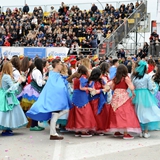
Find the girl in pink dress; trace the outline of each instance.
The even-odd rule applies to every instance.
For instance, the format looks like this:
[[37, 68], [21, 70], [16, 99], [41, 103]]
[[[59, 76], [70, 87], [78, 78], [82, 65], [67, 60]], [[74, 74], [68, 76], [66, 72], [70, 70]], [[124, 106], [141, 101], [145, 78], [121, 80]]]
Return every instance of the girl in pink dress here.
[[140, 133], [141, 133], [141, 128], [137, 117], [134, 108], [134, 106], [130, 97], [129, 98], [129, 94], [127, 91], [128, 87], [131, 91], [133, 96], [135, 95], [134, 92], [134, 87], [129, 77], [128, 78], [128, 73], [127, 69], [125, 65], [121, 64], [117, 69], [117, 72], [115, 77], [112, 81], [112, 83], [111, 87], [113, 90], [114, 91], [111, 103], [110, 116], [109, 130], [110, 132], [114, 132], [114, 137], [123, 137], [123, 139], [134, 139], [134, 137], [133, 136], [129, 134], [129, 132]]

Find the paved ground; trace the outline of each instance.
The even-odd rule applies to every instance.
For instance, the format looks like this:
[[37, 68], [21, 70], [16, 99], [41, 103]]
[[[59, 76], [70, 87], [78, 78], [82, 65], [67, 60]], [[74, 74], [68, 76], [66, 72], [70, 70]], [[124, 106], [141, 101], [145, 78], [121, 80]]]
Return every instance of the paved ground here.
[[24, 129], [14, 130], [15, 135], [11, 137], [4, 137], [0, 136], [0, 160], [160, 160], [160, 131], [156, 131], [151, 133], [151, 138], [147, 139], [137, 137], [133, 140], [124, 140], [120, 138], [115, 138], [111, 135], [99, 136], [94, 136], [90, 138], [76, 138], [73, 133], [65, 133], [64, 136], [65, 139], [62, 141], [49, 141], [49, 128], [46, 128], [46, 130], [39, 132], [30, 132], [29, 129], [23, 128]]

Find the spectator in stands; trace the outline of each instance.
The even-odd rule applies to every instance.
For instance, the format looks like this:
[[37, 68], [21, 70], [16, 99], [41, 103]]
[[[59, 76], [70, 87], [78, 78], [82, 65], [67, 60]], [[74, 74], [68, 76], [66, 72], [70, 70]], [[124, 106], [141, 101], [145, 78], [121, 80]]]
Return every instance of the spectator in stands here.
[[[91, 37], [94, 36], [94, 38], [99, 40], [105, 38], [107, 33], [111, 34], [116, 28], [124, 22], [122, 18], [128, 16], [127, 14], [131, 7], [133, 11], [134, 5], [130, 4], [126, 5], [127, 6], [121, 5], [121, 11], [120, 8], [115, 9], [114, 6], [107, 4], [104, 11], [100, 12], [95, 4], [92, 5], [92, 9], [90, 11], [84, 10], [83, 12], [80, 8], [76, 6], [72, 6], [70, 10], [67, 5], [65, 5], [63, 1], [58, 11], [54, 10], [54, 7], [50, 7], [53, 13], [43, 17], [43, 9], [40, 7], [35, 7], [32, 13], [28, 14], [29, 10], [24, 12], [24, 8], [29, 8], [26, 4], [23, 8], [23, 14], [21, 9], [15, 8], [12, 12], [10, 8], [6, 9], [6, 13], [2, 13], [0, 16], [0, 31], [1, 45], [4, 45], [5, 39], [7, 37], [9, 43], [13, 46], [64, 46], [65, 41], [67, 47], [71, 47], [71, 45], [75, 40], [78, 44], [78, 46], [87, 46], [92, 47], [91, 43], [93, 42]], [[61, 40], [58, 45], [56, 43], [58, 36]], [[124, 34], [123, 30], [120, 34]], [[125, 13], [123, 16], [123, 12]]]
[[79, 53], [79, 46], [77, 42], [75, 41], [74, 41], [71, 47], [70, 53], [72, 54], [70, 55], [78, 55]]
[[0, 40], [0, 46], [3, 46], [3, 41], [1, 37]]
[[143, 52], [144, 52], [147, 57], [148, 55], [149, 46], [147, 42], [145, 42], [143, 48]]
[[6, 37], [4, 44], [4, 46], [10, 46], [10, 44], [7, 38]]
[[111, 35], [111, 30], [109, 30], [106, 36], [106, 38], [109, 38]]
[[72, 43], [72, 41], [70, 37], [68, 36], [67, 35], [66, 43], [66, 47], [70, 48]]
[[65, 2], [62, 2], [60, 7], [58, 11], [59, 13], [59, 15], [65, 15], [69, 9], [69, 7], [65, 4], [63, 3]]
[[7, 8], [6, 11], [6, 16], [11, 16], [12, 12], [10, 8]]
[[93, 36], [92, 36], [90, 41], [90, 45], [93, 50], [92, 51], [92, 55], [94, 55], [98, 46], [97, 38]]
[[140, 48], [138, 51], [137, 55], [136, 56], [137, 59], [142, 59], [143, 55], [143, 50]]
[[50, 13], [49, 16], [53, 16], [54, 12], [55, 13], [57, 12], [55, 11], [53, 6], [51, 6], [51, 9], [49, 13]]
[[135, 5], [135, 9], [136, 8], [140, 5], [138, 1], [137, 1]]
[[28, 13], [29, 11], [29, 7], [26, 3], [24, 7], [23, 6], [23, 11], [24, 13]]
[[120, 13], [118, 9], [116, 9], [114, 13], [114, 17], [117, 19], [119, 19], [119, 15]]
[[93, 3], [91, 9], [92, 13], [95, 13], [98, 9], [98, 7], [94, 4]]
[[119, 58], [125, 58], [125, 52], [123, 48], [122, 48], [118, 51], [117, 56]]
[[105, 9], [105, 10], [108, 14], [109, 8], [109, 4], [106, 4]]

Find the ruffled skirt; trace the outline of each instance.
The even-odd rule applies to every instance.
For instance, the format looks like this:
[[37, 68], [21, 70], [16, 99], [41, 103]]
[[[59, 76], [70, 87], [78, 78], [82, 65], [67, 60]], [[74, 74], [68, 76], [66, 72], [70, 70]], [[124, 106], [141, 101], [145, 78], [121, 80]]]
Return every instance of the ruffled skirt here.
[[156, 97], [158, 101], [158, 106], [160, 109], [160, 92], [159, 90], [156, 94]]
[[119, 107], [114, 111], [111, 105], [110, 106], [110, 118], [109, 127], [107, 131], [112, 132], [118, 132], [116, 131], [124, 132], [124, 131], [136, 133], [141, 133], [141, 128], [137, 117], [135, 112], [134, 107], [132, 103], [131, 99], [128, 99], [124, 104]]
[[100, 113], [101, 114], [97, 114], [98, 110], [99, 99], [95, 99], [91, 101], [90, 102], [93, 112], [94, 116], [97, 123], [97, 130], [95, 131], [100, 132], [105, 132], [107, 128], [107, 124], [109, 123], [109, 109], [108, 111], [109, 107], [109, 104], [104, 104], [102, 109]]
[[86, 105], [80, 108], [74, 105], [73, 106], [70, 110], [69, 113], [68, 121], [67, 124], [66, 129], [70, 131], [82, 132], [95, 131], [97, 127], [97, 124], [94, 116], [93, 113], [90, 103], [87, 103]]
[[15, 105], [17, 106], [14, 106], [12, 110], [5, 112], [0, 111], [0, 130], [4, 130], [8, 128], [12, 129], [16, 129], [27, 125], [28, 121], [20, 105]]
[[135, 99], [134, 97], [133, 102], [135, 105], [136, 112], [141, 125], [142, 130], [155, 130], [160, 129], [160, 109], [158, 107], [158, 103], [154, 95], [147, 89], [137, 89], [139, 90], [135, 90], [135, 95], [136, 93]]
[[21, 101], [21, 103], [22, 109], [26, 111], [30, 109], [30, 107], [34, 104], [35, 100], [36, 102], [39, 96], [39, 94], [31, 85], [30, 83], [29, 85], [25, 86], [23, 90], [23, 95]]

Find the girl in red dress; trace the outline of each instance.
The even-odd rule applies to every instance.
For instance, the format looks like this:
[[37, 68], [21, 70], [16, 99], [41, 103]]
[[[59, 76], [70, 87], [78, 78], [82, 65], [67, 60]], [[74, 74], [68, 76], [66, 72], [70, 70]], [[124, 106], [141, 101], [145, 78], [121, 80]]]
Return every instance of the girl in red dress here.
[[98, 68], [94, 68], [96, 69], [93, 69], [89, 78], [89, 87], [93, 88], [93, 90], [94, 91], [90, 92], [90, 102], [93, 112], [95, 118], [97, 123], [97, 131], [96, 129], [97, 134], [102, 135], [106, 130], [106, 123], [108, 123], [109, 122], [107, 108], [110, 106], [106, 104], [107, 100], [107, 91], [111, 89], [109, 88], [105, 88], [105, 83], [101, 77], [101, 70]]
[[129, 94], [127, 91], [128, 87], [132, 92], [133, 97], [134, 95], [134, 87], [130, 79], [127, 75], [129, 74], [125, 65], [122, 64], [117, 68], [117, 72], [115, 77], [112, 82], [112, 88], [114, 91], [111, 103], [110, 116], [109, 132], [115, 132], [113, 137], [117, 137], [122, 136], [124, 140], [125, 139], [133, 139], [135, 138], [128, 133], [130, 132], [141, 133], [141, 130], [140, 125], [133, 106], [131, 98], [130, 99]]
[[80, 78], [75, 78], [73, 81], [73, 89], [74, 89], [72, 98], [72, 102], [73, 106], [70, 110], [67, 124], [66, 129], [70, 131], [74, 131], [76, 132], [75, 136], [78, 137], [78, 136], [85, 137], [90, 137], [93, 135], [89, 134], [89, 131], [95, 131], [97, 126], [96, 120], [95, 120], [91, 106], [89, 102], [89, 91], [92, 91], [93, 89], [88, 87], [88, 81], [87, 77], [88, 73], [87, 69], [85, 66], [81, 65], [78, 69], [78, 73], [81, 74]]

